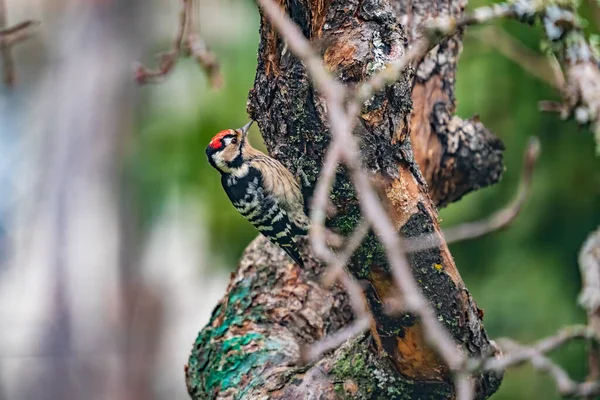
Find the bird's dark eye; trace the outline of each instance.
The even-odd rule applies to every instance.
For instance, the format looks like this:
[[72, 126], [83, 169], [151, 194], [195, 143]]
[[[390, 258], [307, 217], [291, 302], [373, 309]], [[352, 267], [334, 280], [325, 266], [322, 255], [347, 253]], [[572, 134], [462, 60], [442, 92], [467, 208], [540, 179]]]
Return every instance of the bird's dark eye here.
[[231, 141], [232, 144], [236, 144], [238, 143], [238, 139], [237, 138], [233, 138]]

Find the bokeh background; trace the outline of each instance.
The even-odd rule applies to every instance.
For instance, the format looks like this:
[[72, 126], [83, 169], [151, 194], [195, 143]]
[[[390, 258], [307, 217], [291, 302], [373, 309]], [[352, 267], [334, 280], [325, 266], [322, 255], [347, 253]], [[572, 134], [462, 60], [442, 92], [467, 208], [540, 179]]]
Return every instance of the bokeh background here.
[[[0, 86], [0, 399], [187, 399], [182, 371], [193, 341], [226, 287], [228, 277], [245, 247], [257, 234], [230, 205], [203, 153], [206, 144], [217, 130], [244, 125], [246, 97], [253, 83], [258, 39], [258, 14], [252, 0], [200, 0], [200, 30], [221, 61], [225, 84], [220, 90], [211, 89], [203, 72], [192, 60], [180, 60], [172, 74], [161, 84], [140, 87], [133, 81], [132, 62], [154, 63], [152, 55], [169, 47], [178, 19], [178, 0], [7, 0], [8, 20], [11, 24], [30, 17], [44, 21], [39, 35], [13, 49], [18, 81], [13, 88]], [[491, 28], [473, 28], [467, 33], [457, 81], [458, 114], [466, 118], [476, 113], [505, 143], [506, 172], [501, 183], [473, 194], [441, 211], [444, 227], [479, 219], [505, 206], [517, 191], [523, 151], [529, 136], [539, 136], [543, 149], [530, 198], [511, 229], [451, 247], [461, 274], [485, 315], [485, 325], [491, 337], [508, 336], [527, 343], [554, 332], [563, 325], [585, 322], [585, 315], [575, 302], [581, 285], [576, 256], [586, 236], [600, 224], [600, 158], [596, 157], [591, 133], [553, 115], [538, 113], [537, 101], [560, 98], [543, 76], [548, 72], [540, 47], [540, 29], [502, 21]], [[509, 371], [495, 399], [558, 399], [552, 381], [527, 367]], [[575, 342], [552, 355], [577, 379], [585, 378], [585, 345]], [[590, 33], [600, 31], [600, 8], [595, 0], [583, 1], [580, 9]], [[262, 142], [255, 127], [250, 140], [258, 147]], [[469, 7], [488, 5], [489, 1], [471, 1]]]

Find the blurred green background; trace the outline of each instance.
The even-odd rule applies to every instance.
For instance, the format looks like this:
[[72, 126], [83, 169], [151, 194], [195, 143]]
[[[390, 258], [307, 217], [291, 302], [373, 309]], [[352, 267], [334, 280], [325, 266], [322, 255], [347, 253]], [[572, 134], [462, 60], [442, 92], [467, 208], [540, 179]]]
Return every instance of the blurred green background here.
[[[464, 118], [478, 113], [482, 121], [504, 141], [506, 173], [500, 183], [472, 194], [440, 211], [444, 227], [484, 217], [506, 205], [514, 195], [518, 185], [524, 148], [530, 135], [539, 136], [542, 146], [542, 153], [535, 173], [532, 194], [515, 223], [507, 230], [473, 241], [452, 245], [451, 249], [463, 278], [478, 304], [485, 312], [485, 325], [491, 337], [507, 336], [526, 343], [551, 334], [564, 325], [585, 322], [585, 315], [575, 302], [581, 284], [576, 258], [585, 237], [600, 224], [600, 158], [596, 157], [592, 133], [554, 115], [538, 112], [537, 103], [542, 100], [559, 100], [559, 94], [551, 86], [527, 72], [517, 63], [500, 54], [490, 42], [479, 34], [479, 28], [471, 28], [466, 35], [457, 80], [458, 114]], [[202, 31], [221, 61], [225, 84], [221, 90], [211, 90], [203, 73], [190, 61], [182, 61], [165, 84], [142, 89], [148, 93], [144, 116], [129, 163], [142, 205], [142, 221], [152, 221], [160, 212], [165, 199], [174, 188], [195, 196], [210, 228], [213, 269], [233, 269], [244, 248], [258, 234], [232, 207], [221, 187], [218, 174], [208, 165], [203, 150], [212, 136], [221, 129], [240, 127], [247, 121], [245, 107], [248, 90], [253, 86], [258, 38], [258, 15], [253, 2], [234, 3], [226, 2], [222, 5], [237, 9], [238, 19], [231, 22], [232, 33], [225, 35]], [[495, 399], [559, 399], [551, 380], [527, 367], [509, 370]], [[586, 373], [585, 345], [575, 342], [552, 356], [565, 366], [574, 379], [583, 380]], [[494, 24], [540, 57], [541, 29], [508, 21]], [[588, 19], [588, 32], [598, 32], [600, 27], [599, 6], [592, 1], [582, 3], [581, 14]], [[258, 132], [253, 128], [251, 140], [256, 146], [262, 143]], [[486, 5], [488, 1], [470, 1], [469, 8]], [[157, 51], [169, 42], [157, 43]], [[172, 90], [177, 90], [178, 98], [171, 97]]]

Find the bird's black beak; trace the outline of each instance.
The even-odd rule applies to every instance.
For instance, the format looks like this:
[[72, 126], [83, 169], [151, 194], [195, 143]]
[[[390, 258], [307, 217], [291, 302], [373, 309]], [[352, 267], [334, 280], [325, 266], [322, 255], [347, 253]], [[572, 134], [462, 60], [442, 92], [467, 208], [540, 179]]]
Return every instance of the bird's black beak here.
[[248, 133], [250, 128], [252, 125], [254, 121], [250, 120], [252, 121], [249, 122], [241, 128], [240, 127], [240, 131], [242, 132], [243, 137], [246, 137]]

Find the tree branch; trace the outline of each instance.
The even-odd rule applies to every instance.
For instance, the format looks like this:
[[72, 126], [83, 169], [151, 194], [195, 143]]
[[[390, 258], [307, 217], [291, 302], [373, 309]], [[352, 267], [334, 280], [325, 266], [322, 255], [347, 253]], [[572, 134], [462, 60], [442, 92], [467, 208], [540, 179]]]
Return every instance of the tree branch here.
[[582, 397], [597, 396], [600, 392], [600, 382], [596, 381], [594, 382], [576, 383], [568, 375], [565, 370], [548, 358], [544, 356], [539, 352], [522, 346], [515, 342], [509, 339], [505, 339], [503, 347], [510, 349], [513, 353], [526, 353], [529, 361], [534, 368], [549, 375], [554, 380], [561, 395], [567, 397]]
[[[597, 149], [600, 153], [600, 61], [599, 56], [593, 49], [578, 22], [578, 17], [573, 9], [563, 8], [556, 5], [549, 5], [535, 15], [542, 23], [548, 44], [548, 49], [558, 60], [563, 70], [566, 84], [562, 89], [563, 104], [555, 110], [560, 112], [562, 119], [573, 117], [579, 125], [590, 125], [596, 137]], [[542, 105], [548, 103], [541, 103], [541, 110], [549, 110]]]
[[159, 61], [159, 65], [157, 69], [149, 69], [138, 63], [134, 65], [135, 73], [135, 79], [139, 84], [154, 83], [161, 82], [173, 69], [176, 63], [180, 57], [191, 55], [206, 72], [213, 87], [220, 87], [222, 84], [222, 78], [217, 57], [208, 47], [205, 41], [197, 32], [197, 19], [198, 9], [197, 0], [182, 0], [182, 7], [180, 13], [180, 20], [178, 26], [177, 33], [170, 50], [166, 52], [160, 53], [156, 56]]
[[14, 62], [11, 53], [11, 48], [15, 45], [31, 37], [37, 30], [40, 25], [38, 21], [23, 21], [13, 26], [7, 27], [7, 16], [5, 0], [0, 0], [0, 62], [3, 72], [3, 81], [5, 85], [10, 86], [14, 83], [15, 77], [15, 73]]
[[[579, 257], [579, 263], [582, 280], [582, 289], [579, 298], [579, 303], [586, 311], [588, 319], [588, 327], [594, 332], [596, 336], [600, 336], [600, 229], [592, 233], [588, 238], [582, 247]], [[588, 361], [589, 371], [587, 379], [590, 382], [600, 381], [600, 347], [597, 342], [591, 341], [588, 345]]]
[[554, 57], [545, 57], [531, 50], [511, 35], [501, 28], [493, 26], [486, 26], [475, 31], [472, 37], [480, 41], [487, 46], [495, 48], [500, 53], [514, 62], [530, 74], [536, 77], [555, 89], [562, 90], [565, 84], [562, 72], [557, 74], [553, 65]]

